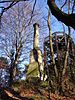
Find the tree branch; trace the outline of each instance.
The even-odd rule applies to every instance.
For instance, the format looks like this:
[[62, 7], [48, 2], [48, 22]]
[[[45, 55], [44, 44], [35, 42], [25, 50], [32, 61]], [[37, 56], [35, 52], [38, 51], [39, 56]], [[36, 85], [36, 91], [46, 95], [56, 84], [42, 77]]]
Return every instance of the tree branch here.
[[6, 0], [4, 1], [0, 1], [0, 3], [12, 2], [15, 1], [15, 2], [20, 1], [28, 1], [26, 0]]
[[56, 0], [48, 0], [48, 2], [47, 2], [52, 14], [59, 20], [57, 21], [60, 21], [64, 23], [64, 24], [73, 28], [74, 30], [75, 28], [75, 13], [71, 14], [67, 14], [61, 11], [57, 6], [54, 1]]
[[68, 0], [65, 0], [64, 4], [61, 6], [61, 9], [66, 5], [67, 1]]
[[0, 1], [0, 5], [1, 3], [5, 3], [9, 2], [7, 3], [12, 2], [8, 5], [10, 6], [5, 7], [7, 8], [3, 7], [1, 12], [0, 15], [0, 28], [1, 26], [1, 20], [3, 13], [12, 7], [16, 4], [21, 1], [30, 1], [28, 0], [7, 0], [5, 1]]
[[72, 9], [72, 13], [73, 13], [75, 5], [75, 0], [74, 1], [74, 3]]

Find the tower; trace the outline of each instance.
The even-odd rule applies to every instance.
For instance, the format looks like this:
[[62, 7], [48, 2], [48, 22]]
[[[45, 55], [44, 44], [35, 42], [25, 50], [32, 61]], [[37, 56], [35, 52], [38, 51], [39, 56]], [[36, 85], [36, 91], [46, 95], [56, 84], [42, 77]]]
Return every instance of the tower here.
[[34, 33], [33, 44], [33, 48], [30, 53], [30, 62], [27, 74], [27, 77], [39, 77], [41, 80], [43, 76], [43, 64], [42, 53], [39, 47], [39, 26], [36, 22], [33, 26], [34, 28]]

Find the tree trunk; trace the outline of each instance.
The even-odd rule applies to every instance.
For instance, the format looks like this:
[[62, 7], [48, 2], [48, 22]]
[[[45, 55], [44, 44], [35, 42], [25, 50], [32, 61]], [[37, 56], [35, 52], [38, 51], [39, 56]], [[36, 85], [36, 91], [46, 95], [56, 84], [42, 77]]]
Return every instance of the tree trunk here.
[[[52, 33], [50, 21], [50, 10], [48, 13], [48, 23], [49, 33], [50, 43], [50, 47], [52, 59], [52, 64], [54, 68], [55, 75], [56, 87], [56, 93], [58, 91], [57, 88], [58, 86], [57, 85], [58, 81], [57, 83], [58, 79], [58, 72], [57, 67], [55, 61], [53, 48], [52, 41]], [[48, 76], [49, 80], [49, 86], [51, 90], [51, 85], [50, 72], [48, 71], [49, 78]], [[49, 71], [50, 68], [48, 68]], [[51, 92], [50, 89], [49, 91]]]
[[58, 77], [58, 73], [55, 61], [53, 48], [52, 41], [52, 32], [50, 22], [50, 13], [49, 11], [48, 18], [48, 25], [49, 31], [50, 43], [50, 47], [52, 58], [52, 62], [53, 62], [55, 74], [56, 78]]
[[[70, 40], [71, 36], [70, 35], [71, 31], [69, 25], [68, 27], [68, 37], [67, 48], [65, 56], [64, 65], [62, 73], [62, 80], [64, 80], [64, 76], [66, 72], [66, 70], [68, 66], [67, 67], [68, 63], [69, 51]], [[68, 16], [70, 13], [70, 0], [68, 2]], [[63, 84], [63, 81], [62, 82]]]

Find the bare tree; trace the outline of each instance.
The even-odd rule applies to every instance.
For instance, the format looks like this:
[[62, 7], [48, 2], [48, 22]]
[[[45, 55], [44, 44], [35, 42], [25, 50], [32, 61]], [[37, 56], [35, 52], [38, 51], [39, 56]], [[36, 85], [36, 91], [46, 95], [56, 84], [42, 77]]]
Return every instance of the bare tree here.
[[[65, 25], [70, 26], [75, 29], [75, 17], [74, 10], [75, 4], [75, 0], [73, 0], [72, 10], [72, 14], [69, 15], [60, 10], [57, 6], [55, 2], [55, 0], [48, 0], [48, 3], [47, 1], [49, 8], [50, 8], [52, 13], [57, 19], [65, 24]], [[2, 0], [1, 2], [0, 0], [0, 3], [4, 3], [9, 2], [9, 5], [6, 7], [2, 7], [2, 11], [0, 15], [0, 20], [2, 16], [5, 11], [6, 11], [17, 3], [21, 1], [31, 1], [29, 0], [11, 0], [13, 1], [9, 0], [5, 0], [7, 1]], [[63, 6], [64, 6], [67, 0], [65, 0], [65, 2]], [[70, 24], [69, 22], [70, 20]], [[36, 3], [36, 0], [35, 1]]]
[[39, 13], [35, 11], [35, 14], [34, 12], [32, 17], [31, 17], [33, 9], [34, 8], [30, 6], [32, 6], [30, 2], [30, 5], [29, 3], [25, 3], [21, 2], [23, 3], [18, 3], [18, 4], [8, 11], [2, 19], [1, 35], [1, 41], [2, 39], [1, 43], [2, 49], [4, 52], [6, 57], [7, 56], [10, 60], [10, 80], [14, 80], [16, 75], [16, 70], [17, 66], [18, 66], [23, 62], [25, 62], [25, 60], [27, 57], [28, 53], [29, 53], [32, 41], [32, 37], [31, 33], [33, 32], [32, 29], [33, 31], [32, 25], [35, 21], [35, 20], [37, 17]]

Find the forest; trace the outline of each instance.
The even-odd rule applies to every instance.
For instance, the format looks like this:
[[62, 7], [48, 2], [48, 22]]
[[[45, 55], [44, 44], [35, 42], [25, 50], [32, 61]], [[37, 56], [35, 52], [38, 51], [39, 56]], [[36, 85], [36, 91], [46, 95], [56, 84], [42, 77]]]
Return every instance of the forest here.
[[75, 0], [0, 0], [0, 100], [75, 100]]

